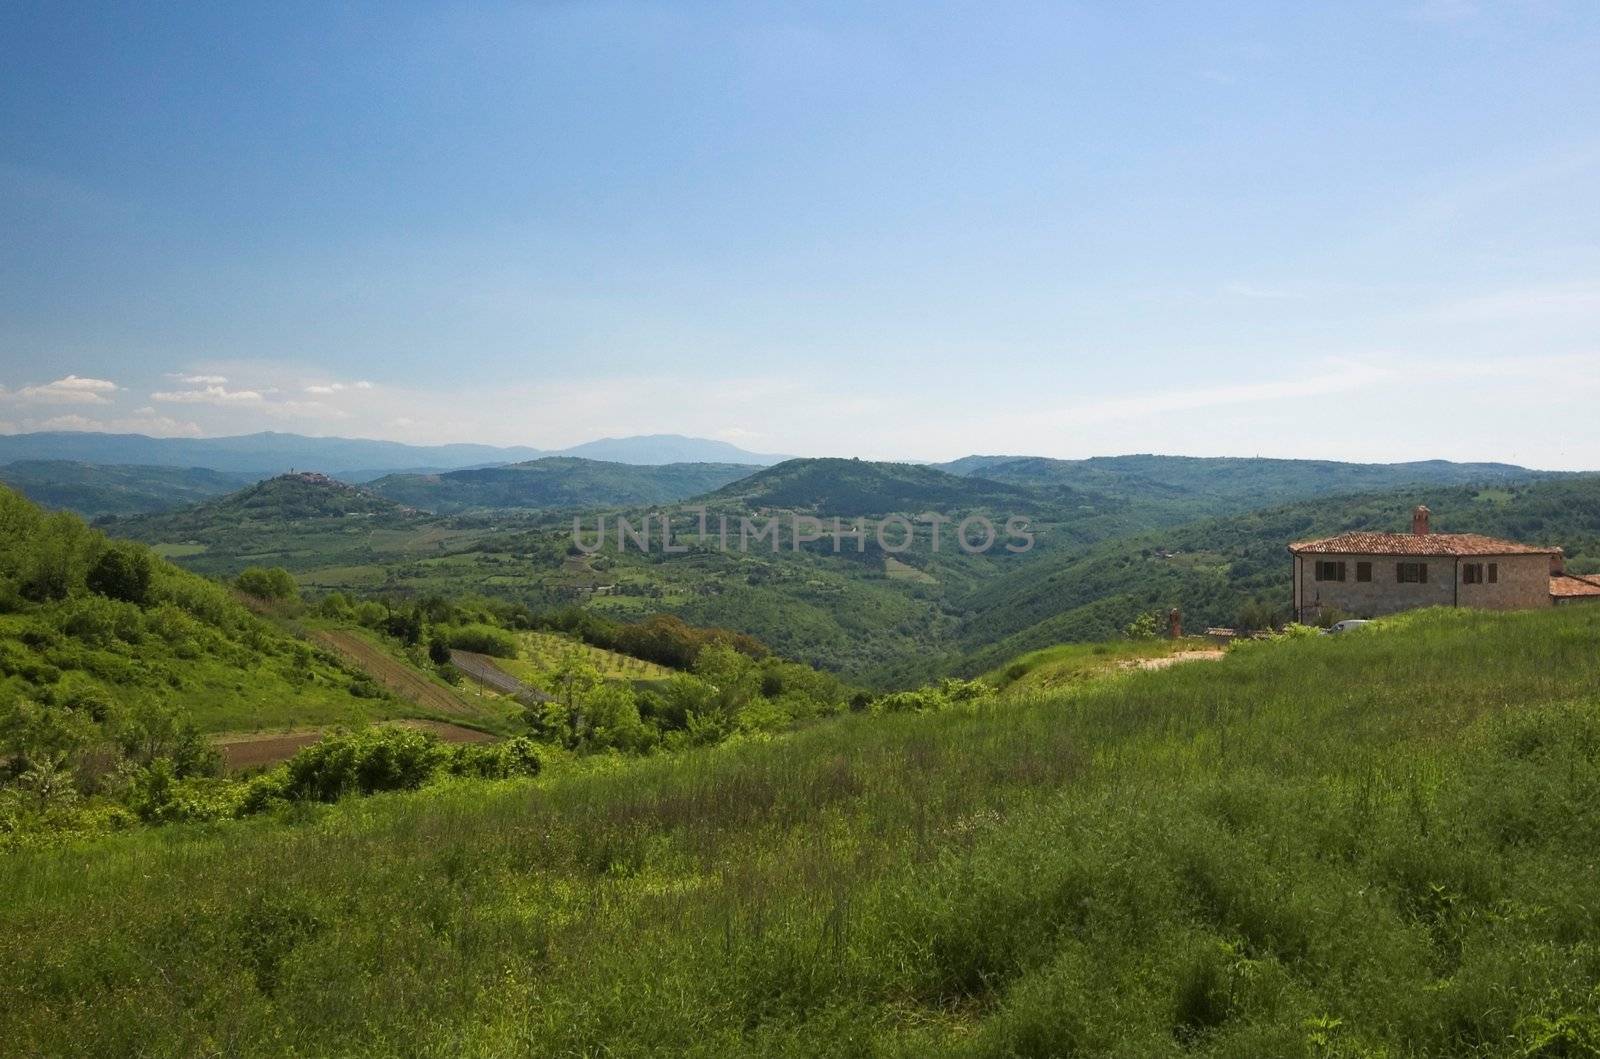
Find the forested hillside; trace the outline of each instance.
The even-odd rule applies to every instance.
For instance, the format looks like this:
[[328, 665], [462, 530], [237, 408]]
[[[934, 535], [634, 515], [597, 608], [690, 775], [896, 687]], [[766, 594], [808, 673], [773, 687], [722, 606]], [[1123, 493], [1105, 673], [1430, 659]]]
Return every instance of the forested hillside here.
[[552, 457], [507, 466], [456, 471], [427, 475], [407, 474], [385, 476], [366, 485], [369, 490], [408, 506], [432, 512], [451, 513], [476, 509], [627, 508], [675, 502], [710, 491], [749, 475], [753, 468], [744, 464], [689, 463], [639, 466], [570, 457]]
[[1574, 572], [1600, 571], [1600, 475], [1562, 477], [1504, 486], [1407, 489], [1382, 494], [1303, 501], [1258, 512], [1109, 541], [1076, 554], [1055, 556], [986, 582], [960, 601], [965, 617], [960, 639], [971, 655], [962, 662], [963, 670], [979, 671], [1017, 653], [1059, 642], [1103, 639], [1116, 634], [1141, 613], [1181, 607], [1191, 630], [1209, 625], [1254, 625], [1288, 618], [1291, 578], [1288, 543], [1358, 529], [1407, 530], [1414, 505], [1425, 502], [1433, 511], [1433, 528], [1440, 532], [1473, 532], [1565, 548]]
[[748, 510], [785, 510], [848, 518], [896, 513], [912, 515], [931, 510], [946, 513], [979, 509], [1013, 509], [1037, 514], [1049, 503], [1061, 503], [1061, 497], [1046, 498], [1034, 490], [973, 477], [964, 478], [923, 466], [847, 459], [802, 459], [789, 461], [758, 471], [703, 498], [709, 503], [734, 502]]
[[[1429, 502], [1441, 529], [1489, 533], [1566, 547], [1577, 571], [1600, 563], [1596, 476], [1567, 476], [1463, 486], [1406, 486], [1382, 493], [1305, 499], [1254, 513], [1246, 491], [1223, 501], [1231, 517], [1174, 525], [1192, 499], [1159, 499], [1179, 486], [1122, 485], [1135, 499], [966, 478], [920, 467], [849, 460], [804, 460], [767, 468], [695, 500], [734, 521], [729, 551], [718, 546], [714, 521], [702, 541], [695, 517], [681, 513], [673, 530], [682, 554], [616, 549], [614, 521], [608, 522], [609, 546], [589, 556], [574, 546], [570, 517], [499, 511], [476, 516], [429, 516], [337, 483], [282, 478], [185, 512], [115, 521], [108, 530], [147, 541], [198, 571], [231, 576], [253, 562], [285, 566], [313, 591], [383, 592], [403, 597], [483, 593], [541, 609], [580, 604], [628, 621], [663, 612], [756, 635], [784, 655], [883, 686], [923, 680], [947, 671], [978, 672], [1015, 654], [1052, 643], [1113, 637], [1142, 614], [1182, 607], [1190, 627], [1266, 623], [1286, 616], [1289, 570], [1286, 545], [1296, 539], [1354, 528], [1404, 528], [1415, 503]], [[945, 540], [935, 553], [926, 526], [907, 551], [890, 553], [870, 531], [865, 542], [820, 540], [795, 549], [787, 528], [782, 546], [738, 550], [738, 519], [797, 513], [845, 521], [893, 512], [1028, 516], [1036, 545], [1021, 555], [999, 547], [971, 556]], [[599, 512], [581, 512], [585, 540], [594, 541]], [[626, 511], [636, 525], [650, 508]], [[1443, 465], [1450, 478], [1465, 472]]]
[[938, 466], [952, 473], [1033, 487], [1067, 487], [1094, 491], [1124, 500], [1147, 502], [1186, 516], [1179, 522], [1264, 507], [1304, 498], [1377, 492], [1410, 485], [1467, 485], [1526, 481], [1549, 474], [1502, 463], [1456, 463], [1438, 460], [1391, 464], [1366, 464], [1330, 461], [1259, 458], [1209, 458], [1153, 455], [1128, 455], [1065, 461], [1040, 457], [972, 456]]
[[207, 469], [127, 465], [101, 465], [56, 460], [52, 461], [20, 461], [0, 466], [0, 483], [7, 484], [40, 505], [54, 509], [69, 510], [91, 519], [99, 516], [163, 512], [196, 504], [237, 490], [256, 480], [253, 475]]
[[150, 783], [159, 786], [215, 773], [220, 763], [204, 735], [221, 730], [356, 722], [408, 712], [363, 676], [253, 614], [228, 589], [162, 562], [137, 543], [110, 540], [69, 513], [46, 514], [12, 491], [0, 486], [0, 845], [14, 832], [31, 830], [44, 818], [68, 830], [99, 827], [95, 813], [76, 814], [77, 799], [115, 790], [124, 802], [137, 799]]

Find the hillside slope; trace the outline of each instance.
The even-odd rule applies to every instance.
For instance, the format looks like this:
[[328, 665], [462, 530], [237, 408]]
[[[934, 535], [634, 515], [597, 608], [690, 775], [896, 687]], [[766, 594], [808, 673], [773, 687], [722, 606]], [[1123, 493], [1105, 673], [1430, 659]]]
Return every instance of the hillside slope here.
[[1452, 486], [1523, 482], [1551, 474], [1503, 463], [1457, 463], [1439, 460], [1389, 464], [1363, 464], [1331, 461], [1259, 458], [1203, 458], [1145, 454], [1065, 460], [1037, 457], [971, 456], [936, 466], [953, 474], [981, 476], [996, 481], [1034, 487], [1062, 486], [1099, 492], [1109, 496], [1176, 507], [1193, 519], [1239, 512], [1312, 497], [1369, 493], [1415, 485]]
[[112, 535], [142, 541], [203, 574], [230, 576], [253, 564], [284, 565], [298, 571], [304, 564], [287, 560], [287, 556], [310, 557], [332, 554], [371, 554], [374, 538], [407, 537], [426, 518], [422, 514], [369, 491], [316, 473], [304, 472], [272, 478], [235, 493], [177, 511], [102, 520], [102, 525]]
[[1292, 541], [1358, 529], [1406, 529], [1413, 506], [1424, 501], [1432, 510], [1435, 527], [1446, 532], [1472, 532], [1565, 548], [1573, 571], [1600, 571], [1600, 475], [1585, 475], [1481, 489], [1470, 487], [1407, 489], [1375, 495], [1308, 500], [1242, 515], [1112, 540], [1072, 553], [1050, 557], [983, 583], [959, 602], [966, 615], [961, 638], [970, 654], [962, 668], [975, 673], [1017, 654], [1059, 642], [1100, 640], [1114, 635], [1140, 613], [1180, 606], [1190, 629], [1235, 624], [1245, 604], [1256, 601], [1286, 612], [1292, 571], [1286, 547]]
[[703, 497], [707, 503], [732, 502], [753, 510], [783, 509], [825, 516], [854, 517], [895, 513], [914, 514], [926, 511], [950, 512], [977, 509], [1009, 508], [1035, 511], [1044, 506], [1043, 497], [1035, 490], [975, 477], [961, 477], [918, 465], [831, 458], [791, 460], [757, 472]]
[[229, 1053], [1030, 1056], [1591, 1055], [1600, 1037], [1594, 982], [1600, 981], [1600, 877], [1591, 866], [1600, 828], [1600, 609], [1520, 614], [1419, 613], [1347, 636], [1251, 645], [1218, 662], [1136, 674], [1044, 697], [937, 713], [859, 716], [778, 740], [485, 789], [478, 785], [336, 806], [302, 827], [267, 821], [156, 835], [136, 834], [0, 862], [0, 1035], [28, 1054], [198, 1054], [225, 1040]]
[[447, 513], [476, 509], [616, 508], [669, 503], [718, 488], [751, 474], [750, 465], [721, 463], [676, 463], [653, 466], [639, 466], [568, 457], [552, 457], [501, 467], [462, 470], [432, 475], [389, 475], [367, 484], [368, 489], [394, 501], [427, 511]]
[[168, 511], [208, 500], [242, 488], [256, 479], [247, 474], [206, 469], [127, 465], [100, 465], [66, 461], [20, 461], [0, 466], [0, 481], [47, 508], [69, 510], [90, 519], [104, 515], [125, 515]]
[[255, 616], [225, 588], [152, 557], [141, 545], [110, 541], [69, 514], [47, 515], [9, 489], [0, 487], [0, 684], [0, 708], [21, 700], [70, 711], [85, 703], [99, 725], [145, 716], [191, 723], [202, 732], [362, 720], [414, 712], [387, 698], [337, 661]]

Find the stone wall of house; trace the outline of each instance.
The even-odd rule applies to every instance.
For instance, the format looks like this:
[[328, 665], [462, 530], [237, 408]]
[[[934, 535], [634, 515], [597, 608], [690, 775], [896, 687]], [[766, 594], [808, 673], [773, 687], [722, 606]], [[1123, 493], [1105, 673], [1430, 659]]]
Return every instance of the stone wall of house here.
[[1464, 584], [1460, 585], [1459, 606], [1500, 610], [1537, 608], [1550, 606], [1550, 558], [1546, 555], [1517, 555], [1513, 556], [1462, 559], [1461, 563], [1483, 563], [1486, 574], [1489, 562], [1498, 563], [1498, 584]]
[[[1295, 557], [1299, 604], [1302, 620], [1313, 620], [1319, 610], [1330, 607], [1358, 617], [1375, 617], [1423, 607], [1459, 605], [1487, 609], [1525, 609], [1549, 606], [1549, 557], [1540, 554], [1462, 559], [1460, 563], [1477, 562], [1498, 564], [1497, 584], [1457, 584], [1458, 559], [1451, 557], [1402, 557], [1391, 555], [1305, 555]], [[1397, 582], [1396, 564], [1415, 561], [1428, 564], [1428, 583]], [[1346, 566], [1346, 581], [1316, 581], [1317, 561], [1343, 561]], [[1357, 581], [1358, 562], [1372, 563], [1372, 581]]]

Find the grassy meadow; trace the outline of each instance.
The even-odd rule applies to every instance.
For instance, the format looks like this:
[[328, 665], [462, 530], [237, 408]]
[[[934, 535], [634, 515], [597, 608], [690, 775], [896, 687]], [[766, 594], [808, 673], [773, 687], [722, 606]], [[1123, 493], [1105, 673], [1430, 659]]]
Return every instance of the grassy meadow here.
[[1245, 643], [1221, 659], [979, 702], [940, 713], [851, 715], [784, 736], [628, 761], [600, 756], [553, 767], [536, 780], [461, 783], [239, 821], [142, 831], [0, 859], [0, 1038], [9, 1054], [1173, 1056], [1584, 1055], [1600, 1046], [1600, 607], [1536, 613], [1422, 612], [1344, 636]]

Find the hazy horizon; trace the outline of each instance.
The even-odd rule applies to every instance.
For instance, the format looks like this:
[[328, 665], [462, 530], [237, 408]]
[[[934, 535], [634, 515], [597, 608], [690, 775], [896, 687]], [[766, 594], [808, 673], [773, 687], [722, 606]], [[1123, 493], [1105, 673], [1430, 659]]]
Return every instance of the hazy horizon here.
[[[315, 441], [337, 441], [391, 443], [424, 448], [463, 445], [511, 451], [521, 449], [537, 452], [536, 458], [567, 456], [570, 450], [607, 442], [639, 442], [662, 439], [729, 444], [748, 456], [774, 457], [776, 461], [819, 458], [876, 459], [868, 456], [834, 456], [816, 453], [766, 453], [719, 439], [672, 433], [596, 437], [558, 448], [547, 449], [514, 443], [502, 444], [470, 440], [435, 443], [413, 442], [402, 439], [336, 434], [305, 434], [295, 431], [270, 430], [209, 434], [157, 435], [123, 432], [65, 430], [32, 432], [144, 437], [150, 440], [227, 440], [266, 434], [304, 438]], [[998, 449], [974, 449], [944, 459], [884, 458], [878, 462], [918, 465], [942, 464], [969, 457], [998, 458], [1040, 458], [1074, 460], [1144, 457], [1187, 459], [1254, 459], [1374, 464], [1378, 465], [1435, 462], [1513, 464], [1506, 460], [1449, 460], [1443, 457], [1421, 457], [1416, 459], [1350, 460], [1319, 456], [1283, 456], [1270, 452], [1201, 454], [1148, 450], [1133, 450], [1092, 453], [1084, 456], [1056, 457], [1041, 453]], [[1522, 464], [1526, 470], [1571, 473], [1600, 473], [1600, 467], [1559, 468]], [[598, 462], [629, 463], [624, 460], [595, 455], [580, 457]], [[751, 463], [752, 468], [773, 465]], [[14, 431], [0, 436], [18, 436]]]
[[75, 429], [196, 437], [268, 430], [431, 444], [462, 442], [561, 449], [596, 438], [666, 433], [726, 440], [750, 451], [934, 462], [986, 451], [1071, 458], [1137, 452], [1401, 462], [1423, 459], [1507, 462], [1557, 471], [1600, 467], [1600, 203], [1600, 7], [1560, 2], [1515, 7], [1423, 0], [1322, 10], [1260, 3], [1185, 6], [632, 4], [429, 6], [6, 6], [0, 22], [0, 432]]

